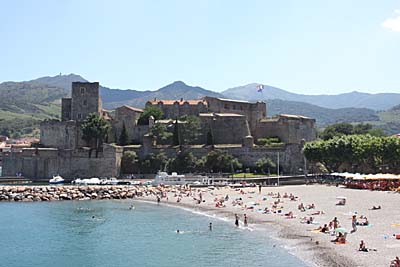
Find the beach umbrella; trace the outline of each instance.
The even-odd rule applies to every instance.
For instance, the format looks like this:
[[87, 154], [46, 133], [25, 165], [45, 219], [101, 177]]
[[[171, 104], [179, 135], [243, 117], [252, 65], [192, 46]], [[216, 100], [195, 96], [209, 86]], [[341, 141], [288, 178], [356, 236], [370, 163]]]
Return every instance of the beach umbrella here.
[[341, 234], [347, 233], [347, 230], [346, 229], [341, 227], [342, 228], [336, 228], [335, 231], [337, 233], [343, 233]]

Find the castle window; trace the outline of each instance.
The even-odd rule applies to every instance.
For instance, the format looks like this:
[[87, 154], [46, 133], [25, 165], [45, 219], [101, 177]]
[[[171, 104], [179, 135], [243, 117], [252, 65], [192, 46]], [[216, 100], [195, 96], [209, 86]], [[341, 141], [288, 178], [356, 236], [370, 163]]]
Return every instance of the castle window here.
[[82, 114], [80, 113], [78, 113], [77, 116], [78, 119], [81, 119], [82, 118]]
[[80, 89], [81, 95], [85, 94], [86, 88], [85, 87], [81, 87]]
[[83, 103], [84, 106], [87, 106], [87, 100], [84, 100]]
[[233, 105], [233, 109], [236, 110], [236, 105]]

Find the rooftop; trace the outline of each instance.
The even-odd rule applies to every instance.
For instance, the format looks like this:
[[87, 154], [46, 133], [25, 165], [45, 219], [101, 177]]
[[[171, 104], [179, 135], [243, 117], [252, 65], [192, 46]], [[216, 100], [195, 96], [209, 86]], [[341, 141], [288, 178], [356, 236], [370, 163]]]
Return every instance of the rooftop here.
[[123, 106], [119, 108], [122, 108], [123, 107], [133, 111], [142, 113], [145, 112], [141, 109], [132, 107], [127, 105], [123, 105]]
[[243, 117], [245, 116], [241, 114], [231, 113], [200, 113], [199, 116], [202, 117]]
[[182, 98], [178, 100], [164, 100], [156, 99], [157, 98], [150, 100], [147, 102], [153, 104], [151, 105], [156, 105], [161, 102], [162, 104], [167, 105], [173, 105], [176, 103], [180, 104], [178, 105], [182, 105], [186, 103], [187, 103], [190, 105], [196, 105], [200, 103], [204, 104], [208, 103], [206, 101], [202, 99], [194, 100], [187, 100]]

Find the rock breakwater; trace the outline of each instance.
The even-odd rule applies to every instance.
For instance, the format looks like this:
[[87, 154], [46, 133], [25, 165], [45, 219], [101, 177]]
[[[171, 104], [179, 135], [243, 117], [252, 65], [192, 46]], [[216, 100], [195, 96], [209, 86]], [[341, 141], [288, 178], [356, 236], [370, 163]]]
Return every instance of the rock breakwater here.
[[20, 201], [24, 202], [43, 201], [72, 200], [106, 199], [127, 199], [142, 195], [142, 191], [136, 186], [0, 186], [0, 201]]

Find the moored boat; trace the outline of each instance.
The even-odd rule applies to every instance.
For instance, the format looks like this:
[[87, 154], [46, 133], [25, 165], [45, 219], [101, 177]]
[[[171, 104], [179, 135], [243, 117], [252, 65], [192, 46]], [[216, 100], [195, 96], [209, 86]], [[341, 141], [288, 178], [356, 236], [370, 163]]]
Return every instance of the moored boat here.
[[53, 178], [49, 180], [49, 183], [52, 184], [63, 184], [65, 180], [59, 175], [55, 175], [54, 177], [53, 175]]

